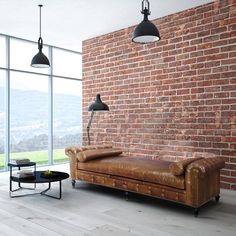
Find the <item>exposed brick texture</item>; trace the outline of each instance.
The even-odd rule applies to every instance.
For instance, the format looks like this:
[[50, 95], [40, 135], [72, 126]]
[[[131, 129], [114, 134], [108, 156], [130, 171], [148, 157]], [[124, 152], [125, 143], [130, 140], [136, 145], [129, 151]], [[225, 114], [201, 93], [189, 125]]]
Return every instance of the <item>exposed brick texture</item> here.
[[127, 155], [148, 158], [176, 159], [191, 155], [194, 151], [214, 153], [223, 157], [227, 164], [221, 175], [221, 187], [236, 190], [236, 0], [222, 0], [187, 10], [182, 12], [157, 19], [153, 21], [159, 29], [162, 39], [157, 43], [146, 45], [141, 45], [130, 42], [134, 26], [91, 39], [83, 41], [83, 102], [84, 144], [87, 140], [85, 129], [90, 115], [87, 111], [88, 106], [94, 99], [97, 93], [101, 94], [103, 101], [110, 106], [110, 112], [96, 112], [91, 129], [91, 143], [113, 143], [114, 146], [121, 147]]

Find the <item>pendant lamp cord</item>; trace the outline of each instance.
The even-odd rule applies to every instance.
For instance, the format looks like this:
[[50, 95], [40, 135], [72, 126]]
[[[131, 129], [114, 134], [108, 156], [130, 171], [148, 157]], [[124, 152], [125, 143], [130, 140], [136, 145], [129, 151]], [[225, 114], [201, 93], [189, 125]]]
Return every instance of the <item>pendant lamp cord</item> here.
[[43, 5], [38, 5], [40, 9], [40, 10], [39, 14], [40, 12], [39, 17], [40, 17], [39, 26], [40, 32], [39, 30], [40, 36], [41, 38], [41, 9]]
[[39, 19], [40, 17], [39, 24], [39, 36], [38, 45], [38, 49], [41, 51], [43, 47], [43, 41], [41, 35], [41, 24], [42, 26], [41, 21], [41, 16], [42, 12], [41, 14], [41, 8], [44, 6], [40, 4], [39, 6], [38, 4], [39, 8]]

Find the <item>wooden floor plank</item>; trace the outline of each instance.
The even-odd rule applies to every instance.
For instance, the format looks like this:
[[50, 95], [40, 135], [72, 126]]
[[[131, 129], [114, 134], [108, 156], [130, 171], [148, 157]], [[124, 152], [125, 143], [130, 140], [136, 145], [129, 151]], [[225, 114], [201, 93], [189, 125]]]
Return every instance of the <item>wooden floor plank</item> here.
[[[132, 193], [129, 201], [124, 201], [123, 192], [102, 187], [81, 183], [76, 183], [76, 188], [73, 190], [69, 179], [62, 182], [62, 200], [57, 200], [38, 195], [34, 196], [11, 199], [8, 194], [9, 186], [9, 173], [0, 173], [0, 235], [20, 235], [38, 235], [93, 236], [97, 235], [106, 236], [118, 236], [122, 235], [126, 236], [154, 236], [158, 235], [165, 236], [175, 235], [190, 236], [214, 235], [235, 236], [236, 228], [236, 192], [224, 190], [222, 190], [220, 202], [217, 204], [213, 201], [201, 209], [200, 214], [198, 218], [193, 217], [193, 212], [188, 208], [165, 201], [133, 194]], [[68, 171], [68, 165], [58, 165], [49, 168], [55, 170]], [[52, 194], [58, 194], [58, 187], [56, 183], [52, 187]], [[38, 185], [36, 189], [40, 190], [46, 187], [46, 185]]]
[[20, 232], [11, 225], [12, 226], [9, 226], [1, 222], [0, 223], [0, 233], [1, 231], [0, 235], [3, 236], [25, 236], [25, 234]]
[[9, 227], [14, 227], [14, 230], [22, 234], [30, 236], [35, 235], [37, 232], [37, 236], [59, 236], [62, 234], [56, 233], [56, 232], [41, 226], [23, 218], [16, 216], [15, 216], [2, 221], [1, 223]]

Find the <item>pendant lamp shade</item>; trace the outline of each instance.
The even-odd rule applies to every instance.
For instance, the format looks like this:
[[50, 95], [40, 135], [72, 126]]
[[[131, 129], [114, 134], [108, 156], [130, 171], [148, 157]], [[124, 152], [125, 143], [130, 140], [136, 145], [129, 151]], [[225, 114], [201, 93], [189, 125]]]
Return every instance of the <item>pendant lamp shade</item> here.
[[158, 30], [154, 24], [148, 20], [148, 15], [150, 15], [150, 11], [149, 8], [150, 4], [149, 4], [148, 0], [143, 0], [142, 3], [142, 9], [141, 13], [144, 15], [144, 19], [143, 20], [135, 29], [133, 33], [132, 40], [133, 42], [137, 43], [146, 44], [158, 41], [160, 40], [160, 35]]
[[33, 67], [40, 68], [46, 68], [50, 67], [50, 64], [48, 58], [41, 52], [43, 51], [39, 51], [33, 58], [31, 62], [31, 66]]
[[42, 38], [39, 38], [38, 45], [39, 52], [34, 56], [31, 62], [31, 66], [33, 67], [40, 68], [46, 68], [50, 67], [50, 63], [47, 57], [43, 54], [42, 49], [43, 45]]
[[38, 42], [38, 47], [39, 51], [33, 58], [31, 62], [31, 66], [33, 67], [40, 68], [46, 68], [50, 67], [50, 63], [47, 57], [43, 54], [42, 50], [43, 46], [43, 40], [41, 36], [41, 9], [43, 5], [38, 5], [40, 9], [40, 36]]
[[160, 39], [159, 31], [158, 30], [154, 24], [148, 20], [143, 20], [135, 29], [133, 33], [133, 37], [132, 41], [136, 43], [146, 44], [149, 43], [159, 41]]

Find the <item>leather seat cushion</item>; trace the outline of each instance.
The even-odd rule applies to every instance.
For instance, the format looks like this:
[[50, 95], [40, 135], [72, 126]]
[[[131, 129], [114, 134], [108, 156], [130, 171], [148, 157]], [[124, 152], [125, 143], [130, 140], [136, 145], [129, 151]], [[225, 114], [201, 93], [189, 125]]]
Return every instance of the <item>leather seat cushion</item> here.
[[180, 189], [185, 189], [185, 180], [184, 175], [176, 176], [170, 172], [169, 167], [172, 162], [159, 160], [150, 160], [142, 158], [125, 157], [121, 156], [116, 157], [104, 158], [93, 160], [83, 163], [79, 162], [77, 167], [79, 170], [83, 170], [100, 173], [114, 175], [114, 176], [125, 177], [147, 182], [155, 183]]

